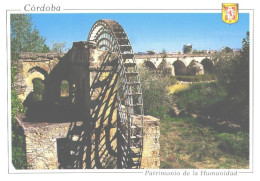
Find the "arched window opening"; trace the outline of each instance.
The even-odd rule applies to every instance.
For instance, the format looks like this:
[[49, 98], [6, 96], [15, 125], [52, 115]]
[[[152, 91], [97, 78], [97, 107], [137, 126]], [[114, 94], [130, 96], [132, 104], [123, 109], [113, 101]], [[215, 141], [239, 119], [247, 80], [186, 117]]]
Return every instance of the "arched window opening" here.
[[43, 79], [38, 78], [34, 78], [32, 81], [33, 85], [33, 101], [41, 101], [43, 100], [44, 88], [44, 84], [42, 80]]
[[67, 80], [63, 80], [61, 83], [60, 93], [60, 97], [68, 97], [69, 95], [69, 82]]

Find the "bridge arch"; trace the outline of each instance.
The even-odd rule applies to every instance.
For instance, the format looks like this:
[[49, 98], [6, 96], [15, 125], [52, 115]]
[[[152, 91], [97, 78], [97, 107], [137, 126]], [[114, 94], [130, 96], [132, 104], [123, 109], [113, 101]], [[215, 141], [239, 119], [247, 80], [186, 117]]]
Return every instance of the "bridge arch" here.
[[213, 73], [214, 67], [213, 61], [211, 59], [207, 58], [206, 58], [202, 60], [201, 63], [202, 64], [204, 69], [204, 73], [211, 74], [209, 73]]
[[147, 68], [154, 69], [158, 68], [156, 66], [152, 61], [148, 60], [144, 62], [144, 66]]
[[186, 75], [187, 69], [187, 67], [186, 62], [185, 62], [182, 60], [178, 60], [180, 59], [176, 60], [173, 64], [175, 71], [175, 75]]

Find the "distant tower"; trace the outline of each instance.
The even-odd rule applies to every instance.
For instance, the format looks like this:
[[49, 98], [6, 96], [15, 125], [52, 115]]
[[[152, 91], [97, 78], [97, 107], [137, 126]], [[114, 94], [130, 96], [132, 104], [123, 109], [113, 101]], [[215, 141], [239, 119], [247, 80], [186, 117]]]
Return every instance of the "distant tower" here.
[[183, 46], [183, 54], [190, 53], [192, 52], [192, 45], [191, 44], [187, 44]]

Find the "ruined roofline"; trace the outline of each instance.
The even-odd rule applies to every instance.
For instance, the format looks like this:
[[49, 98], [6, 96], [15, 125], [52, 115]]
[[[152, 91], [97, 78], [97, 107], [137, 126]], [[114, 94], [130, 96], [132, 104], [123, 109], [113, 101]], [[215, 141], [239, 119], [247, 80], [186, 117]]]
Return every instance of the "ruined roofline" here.
[[46, 61], [51, 60], [55, 58], [62, 58], [66, 53], [51, 52], [47, 53], [43, 53], [27, 52], [23, 52], [19, 54], [19, 59], [25, 61]]

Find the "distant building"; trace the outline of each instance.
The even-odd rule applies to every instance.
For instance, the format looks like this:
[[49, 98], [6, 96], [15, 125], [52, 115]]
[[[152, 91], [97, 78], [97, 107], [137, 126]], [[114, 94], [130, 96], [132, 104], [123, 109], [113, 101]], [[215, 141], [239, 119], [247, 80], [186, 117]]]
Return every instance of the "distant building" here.
[[208, 53], [212, 54], [220, 51], [218, 50], [209, 50]]
[[152, 55], [153, 55], [157, 53], [153, 50], [149, 50], [148, 52], [147, 50], [147, 54]]
[[200, 52], [203, 54], [207, 54], [209, 52], [206, 50], [201, 50]]
[[144, 52], [138, 52], [134, 54], [142, 55], [146, 55], [148, 53]]
[[174, 55], [178, 54], [178, 52], [169, 52], [166, 54]]

